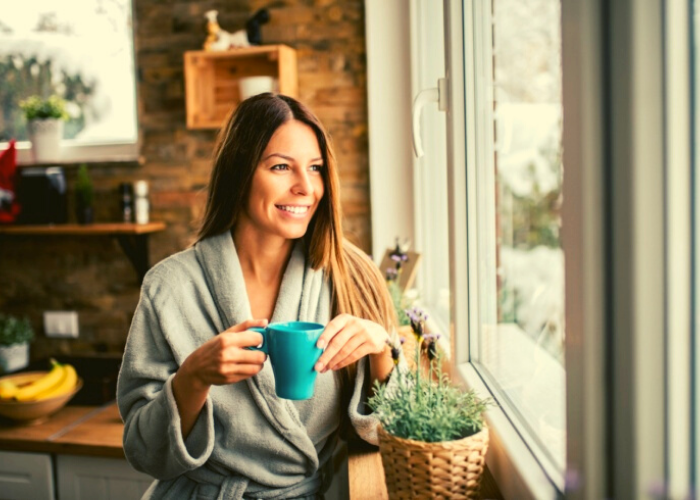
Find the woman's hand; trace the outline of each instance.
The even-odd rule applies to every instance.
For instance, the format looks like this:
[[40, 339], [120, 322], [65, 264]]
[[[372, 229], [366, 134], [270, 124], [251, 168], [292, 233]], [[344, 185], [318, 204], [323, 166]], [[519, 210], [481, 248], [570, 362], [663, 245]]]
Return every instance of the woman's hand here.
[[318, 372], [323, 373], [329, 369], [338, 370], [351, 364], [366, 355], [380, 355], [386, 351], [388, 334], [382, 326], [372, 321], [358, 318], [348, 314], [341, 314], [329, 322], [317, 343], [317, 347], [326, 349], [319, 359], [315, 367]]
[[179, 371], [202, 387], [235, 383], [251, 377], [260, 372], [267, 357], [263, 352], [245, 348], [261, 345], [263, 338], [260, 333], [246, 330], [252, 327], [267, 327], [268, 320], [249, 320], [230, 328], [206, 342], [188, 356], [181, 366]]
[[262, 369], [266, 356], [263, 352], [245, 349], [245, 347], [258, 346], [263, 340], [262, 334], [246, 330], [252, 327], [267, 327], [268, 320], [249, 320], [232, 327], [209, 340], [189, 355], [181, 365], [172, 382], [173, 391], [181, 421], [181, 428], [184, 439], [188, 436], [204, 404], [211, 386], [234, 383], [252, 377]]

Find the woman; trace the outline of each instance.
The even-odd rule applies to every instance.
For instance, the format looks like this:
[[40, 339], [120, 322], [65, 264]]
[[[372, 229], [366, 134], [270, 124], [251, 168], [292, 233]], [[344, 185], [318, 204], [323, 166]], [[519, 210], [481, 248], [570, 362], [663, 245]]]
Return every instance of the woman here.
[[[196, 245], [157, 264], [146, 276], [129, 334], [118, 384], [118, 403], [124, 423], [124, 451], [130, 464], [158, 479], [145, 495], [151, 498], [321, 498], [330, 481], [328, 470], [341, 421], [347, 419], [362, 438], [376, 443], [376, 420], [366, 413], [364, 402], [370, 383], [387, 380], [393, 366], [386, 340], [396, 324], [393, 308], [381, 274], [366, 255], [343, 238], [337, 171], [329, 138], [319, 121], [305, 106], [290, 97], [266, 93], [242, 102], [223, 128], [218, 141], [203, 224]], [[313, 399], [293, 402], [275, 397], [273, 375], [263, 353], [245, 348], [261, 344], [262, 336], [248, 328], [292, 320], [314, 321], [327, 325], [317, 345], [325, 349], [316, 366], [318, 373]]]

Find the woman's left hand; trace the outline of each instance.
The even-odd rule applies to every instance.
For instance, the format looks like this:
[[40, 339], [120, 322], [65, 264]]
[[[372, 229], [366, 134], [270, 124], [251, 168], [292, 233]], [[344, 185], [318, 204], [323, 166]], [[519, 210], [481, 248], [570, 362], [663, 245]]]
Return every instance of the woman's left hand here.
[[366, 355], [379, 354], [385, 350], [388, 337], [386, 330], [380, 325], [372, 321], [358, 318], [348, 314], [340, 314], [329, 322], [317, 343], [317, 347], [325, 350], [314, 367], [318, 372], [323, 373], [329, 369], [338, 370], [351, 364]]

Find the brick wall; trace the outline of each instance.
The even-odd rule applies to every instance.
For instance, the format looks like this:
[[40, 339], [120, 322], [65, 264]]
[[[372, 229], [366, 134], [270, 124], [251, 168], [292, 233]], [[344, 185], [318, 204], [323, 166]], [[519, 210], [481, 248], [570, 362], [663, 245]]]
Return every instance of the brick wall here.
[[[200, 49], [205, 37], [204, 11], [218, 9], [220, 26], [231, 32], [243, 27], [246, 19], [261, 6], [270, 9], [271, 21], [263, 27], [263, 43], [284, 43], [298, 50], [299, 97], [317, 113], [333, 137], [340, 168], [345, 229], [349, 237], [367, 251], [371, 246], [368, 178], [366, 76], [363, 0], [269, 1], [253, 0], [203, 1], [134, 0], [136, 62], [138, 67], [139, 123], [142, 145], [139, 163], [92, 164], [90, 168], [97, 192], [96, 221], [119, 220], [118, 183], [147, 178], [151, 188], [151, 219], [167, 222], [168, 230], [150, 237], [152, 263], [190, 245], [204, 203], [203, 193], [210, 171], [216, 131], [191, 131], [186, 128], [184, 100], [183, 52]], [[114, 238], [93, 236], [81, 237], [0, 236], [0, 311], [30, 317], [38, 336], [32, 347], [33, 359], [52, 355], [103, 352], [121, 353], [139, 292], [138, 278]], [[80, 314], [80, 338], [73, 340], [48, 339], [43, 335], [42, 314], [43, 310], [76, 310]], [[70, 187], [75, 174], [74, 166], [66, 167]]]

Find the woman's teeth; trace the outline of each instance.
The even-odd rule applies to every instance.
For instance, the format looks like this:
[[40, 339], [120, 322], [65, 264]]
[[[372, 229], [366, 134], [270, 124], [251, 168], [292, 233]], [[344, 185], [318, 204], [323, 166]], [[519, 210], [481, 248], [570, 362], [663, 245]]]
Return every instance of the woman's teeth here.
[[287, 206], [277, 206], [282, 210], [283, 210], [296, 214], [303, 214], [307, 212], [309, 207]]

